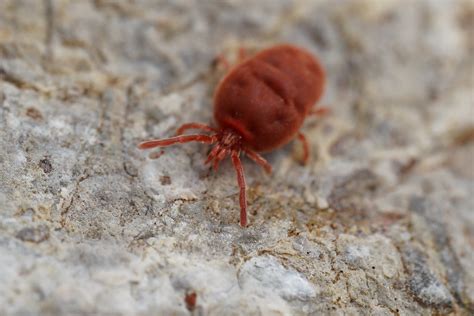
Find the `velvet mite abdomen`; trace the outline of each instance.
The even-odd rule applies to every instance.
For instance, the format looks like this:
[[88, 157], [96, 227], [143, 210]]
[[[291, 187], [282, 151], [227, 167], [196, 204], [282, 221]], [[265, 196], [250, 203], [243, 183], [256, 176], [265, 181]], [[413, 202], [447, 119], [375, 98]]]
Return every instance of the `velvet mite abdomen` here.
[[322, 94], [325, 78], [323, 70], [318, 61], [307, 52], [299, 48], [288, 45], [281, 45], [263, 51], [232, 69], [223, 79], [216, 90], [214, 101], [214, 116], [220, 128], [236, 130], [241, 136], [244, 145], [258, 152], [270, 151], [284, 145], [293, 139], [301, 126], [305, 118]]
[[[247, 226], [245, 179], [239, 154], [243, 153], [264, 168], [267, 172], [271, 172], [271, 165], [258, 153], [271, 151], [286, 144], [296, 137], [302, 141], [305, 149], [305, 161], [308, 157], [308, 145], [304, 136], [299, 130], [306, 116], [312, 112], [318, 113], [313, 107], [320, 98], [323, 92], [325, 81], [324, 71], [318, 60], [305, 50], [291, 45], [279, 45], [264, 50], [234, 66], [218, 85], [214, 97], [214, 118], [218, 125], [217, 128], [198, 123], [187, 123], [179, 128], [175, 137], [148, 141], [139, 144], [139, 148], [144, 149], [169, 146], [174, 144], [195, 141], [215, 145], [208, 155], [206, 163], [213, 163], [214, 170], [225, 157], [230, 156], [235, 169], [240, 190], [239, 200], [241, 209], [240, 220], [241, 226]], [[199, 129], [209, 134], [180, 135], [189, 129]], [[319, 112], [323, 112], [322, 107]]]

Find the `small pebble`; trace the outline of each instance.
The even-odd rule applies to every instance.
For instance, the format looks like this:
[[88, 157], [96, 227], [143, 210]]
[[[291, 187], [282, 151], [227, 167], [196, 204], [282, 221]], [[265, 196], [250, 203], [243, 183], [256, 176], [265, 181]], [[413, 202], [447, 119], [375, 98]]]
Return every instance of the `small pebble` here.
[[330, 206], [329, 205], [326, 199], [323, 198], [318, 196], [316, 199], [318, 208], [321, 209], [326, 209]]

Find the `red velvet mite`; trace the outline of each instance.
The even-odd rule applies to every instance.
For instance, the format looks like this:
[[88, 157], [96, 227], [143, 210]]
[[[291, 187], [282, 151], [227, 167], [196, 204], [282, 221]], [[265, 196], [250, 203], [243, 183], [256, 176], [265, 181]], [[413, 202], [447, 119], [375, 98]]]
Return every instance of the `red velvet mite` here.
[[[212, 163], [214, 171], [223, 159], [230, 156], [237, 175], [237, 179], [240, 190], [240, 223], [244, 228], [247, 224], [246, 185], [240, 155], [245, 154], [270, 174], [272, 167], [259, 153], [272, 151], [297, 138], [302, 141], [304, 150], [304, 162], [309, 158], [309, 147], [305, 137], [299, 130], [307, 116], [312, 113], [323, 113], [325, 108], [313, 108], [322, 95], [325, 83], [325, 76], [323, 68], [317, 59], [305, 50], [291, 45], [279, 45], [264, 50], [232, 67], [219, 83], [214, 96], [214, 118], [217, 123], [217, 128], [198, 123], [186, 123], [177, 130], [177, 136], [165, 139], [160, 139], [143, 142], [137, 147], [144, 149], [169, 146], [174, 144], [195, 141], [214, 145], [205, 163]], [[197, 129], [208, 133], [202, 134], [182, 135], [187, 129]]]

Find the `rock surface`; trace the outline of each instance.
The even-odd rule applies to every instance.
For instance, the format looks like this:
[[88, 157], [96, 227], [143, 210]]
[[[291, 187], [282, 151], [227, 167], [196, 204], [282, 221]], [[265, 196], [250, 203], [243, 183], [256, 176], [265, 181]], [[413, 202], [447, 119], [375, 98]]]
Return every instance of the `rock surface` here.
[[[386, 0], [304, 0], [226, 1], [2, 0], [0, 6], [0, 315], [297, 315], [314, 314], [387, 315], [474, 314], [474, 164], [473, 51], [474, 8], [471, 1], [431, 0], [404, 1]], [[232, 57], [241, 45], [252, 51], [279, 42], [291, 42], [305, 47], [318, 55], [328, 71], [328, 85], [323, 102], [333, 113], [324, 119], [309, 118], [304, 128], [313, 148], [310, 165], [299, 165], [300, 147], [292, 144], [266, 156], [276, 171], [269, 177], [249, 161], [244, 162], [248, 185], [250, 226], [245, 230], [238, 226], [238, 196], [234, 172], [227, 161], [215, 175], [203, 163], [208, 147], [193, 144], [148, 152], [137, 151], [136, 144], [146, 139], [171, 135], [179, 124], [190, 121], [212, 122], [212, 92], [223, 70], [212, 65], [217, 54], [224, 52]], [[196, 293], [196, 306], [185, 302], [188, 293]]]

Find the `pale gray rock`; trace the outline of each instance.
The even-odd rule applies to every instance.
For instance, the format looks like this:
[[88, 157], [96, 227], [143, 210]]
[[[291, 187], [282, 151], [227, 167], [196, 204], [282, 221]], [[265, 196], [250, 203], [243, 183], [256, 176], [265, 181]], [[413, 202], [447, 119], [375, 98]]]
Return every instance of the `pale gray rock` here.
[[[317, 288], [297, 272], [285, 268], [276, 258], [264, 256], [262, 257], [255, 257], [246, 262], [241, 268], [239, 274], [240, 283], [243, 288], [254, 289], [263, 289], [271, 295], [277, 295], [284, 299], [291, 301], [298, 300], [303, 301], [307, 301], [311, 299], [315, 299], [318, 292]], [[263, 296], [267, 293], [263, 292], [259, 295]]]
[[[0, 315], [469, 315], [474, 313], [474, 173], [473, 50], [474, 6], [470, 0], [336, 0], [226, 0], [220, 1], [158, 0], [125, 1], [115, 0], [1, 0], [0, 5]], [[240, 46], [251, 52], [283, 41], [303, 46], [318, 56], [328, 72], [327, 90], [321, 103], [332, 110], [326, 118], [309, 118], [303, 129], [312, 147], [310, 164], [302, 167], [300, 144], [291, 144], [265, 156], [275, 169], [269, 177], [248, 160], [244, 160], [249, 202], [249, 228], [239, 227], [238, 191], [234, 172], [228, 160], [214, 174], [203, 163], [210, 148], [192, 144], [142, 152], [135, 147], [142, 140], [170, 136], [180, 124], [194, 120], [212, 124], [212, 93], [224, 70], [214, 64], [220, 52], [234, 60]], [[198, 296], [194, 308], [184, 301], [191, 292]]]

